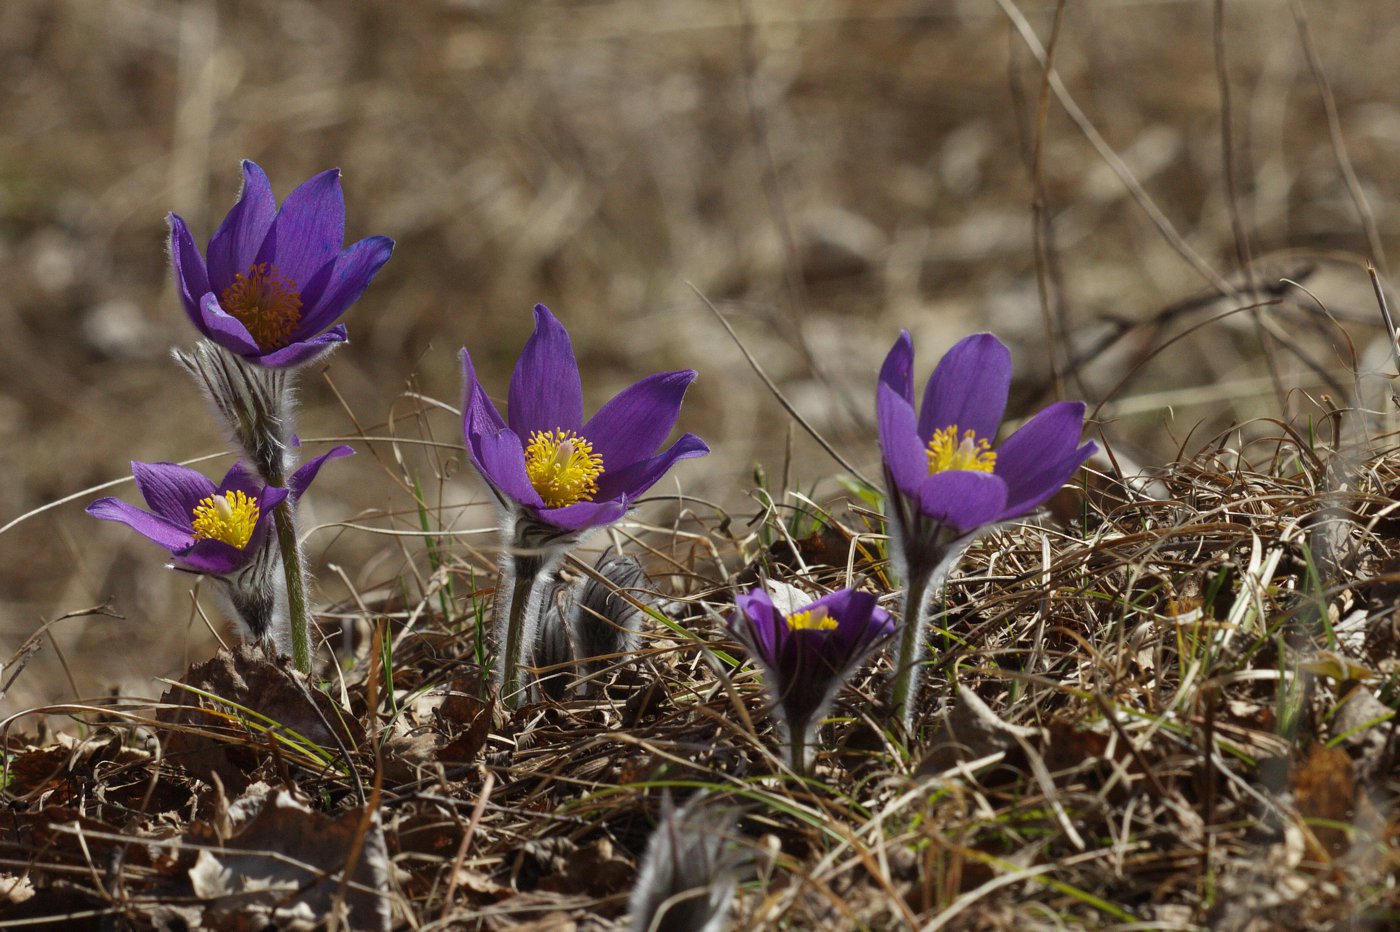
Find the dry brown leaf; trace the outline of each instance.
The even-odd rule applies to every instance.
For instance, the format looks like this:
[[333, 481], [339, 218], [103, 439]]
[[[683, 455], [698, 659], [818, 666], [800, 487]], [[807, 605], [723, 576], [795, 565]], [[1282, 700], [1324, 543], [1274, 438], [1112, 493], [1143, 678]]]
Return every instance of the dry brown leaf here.
[[[362, 809], [346, 810], [333, 817], [312, 811], [284, 790], [274, 790], [265, 784], [256, 784], [227, 811], [232, 833], [221, 845], [202, 846], [189, 876], [195, 895], [207, 901], [206, 921], [223, 929], [235, 917], [262, 916], [281, 927], [306, 921], [322, 922], [339, 902], [342, 871], [365, 821]], [[351, 929], [388, 929], [392, 917], [388, 895], [392, 873], [382, 829], [376, 812], [371, 819], [343, 897]], [[204, 842], [207, 829], [189, 840]]]
[[[323, 692], [306, 687], [300, 675], [266, 659], [260, 650], [244, 645], [231, 652], [221, 651], [207, 662], [191, 667], [179, 682], [193, 689], [174, 686], [162, 696], [158, 718], [171, 727], [162, 737], [166, 758], [209, 783], [215, 775], [232, 792], [239, 792], [250, 784], [269, 740], [259, 729], [270, 726], [263, 720], [249, 721], [249, 728], [229, 723], [226, 713], [240, 714], [237, 707], [250, 710], [272, 721], [286, 735], [299, 742], [304, 739], [337, 752], [341, 746], [352, 750], [366, 739], [362, 727]], [[199, 695], [199, 691], [218, 697], [222, 702]]]

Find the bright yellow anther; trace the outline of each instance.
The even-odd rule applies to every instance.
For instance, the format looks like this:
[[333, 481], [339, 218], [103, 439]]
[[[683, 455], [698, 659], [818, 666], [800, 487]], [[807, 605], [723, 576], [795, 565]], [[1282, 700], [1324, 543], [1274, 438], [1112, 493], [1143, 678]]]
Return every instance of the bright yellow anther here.
[[246, 547], [256, 527], [260, 512], [257, 502], [240, 490], [233, 490], [224, 494], [213, 494], [200, 501], [193, 510], [192, 530], [196, 538], [218, 540], [240, 549]]
[[536, 431], [531, 434], [525, 452], [526, 467], [529, 480], [549, 508], [565, 507], [582, 501], [591, 501], [597, 492], [597, 478], [605, 471], [601, 454], [595, 454], [589, 441], [569, 430]]
[[811, 630], [827, 631], [836, 629], [838, 625], [837, 619], [829, 615], [824, 606], [819, 606], [805, 611], [797, 612], [785, 618], [790, 631]]
[[954, 470], [965, 470], [991, 473], [995, 470], [996, 453], [991, 450], [988, 440], [977, 438], [971, 429], [963, 433], [959, 441], [957, 425], [951, 425], [941, 430], [935, 431], [928, 444], [927, 455], [930, 474]]
[[247, 273], [238, 273], [233, 283], [226, 288], [220, 296], [220, 302], [224, 310], [243, 324], [261, 349], [266, 352], [284, 347], [290, 343], [292, 335], [301, 318], [302, 301], [296, 283], [282, 276], [277, 269], [265, 263], [251, 265]]

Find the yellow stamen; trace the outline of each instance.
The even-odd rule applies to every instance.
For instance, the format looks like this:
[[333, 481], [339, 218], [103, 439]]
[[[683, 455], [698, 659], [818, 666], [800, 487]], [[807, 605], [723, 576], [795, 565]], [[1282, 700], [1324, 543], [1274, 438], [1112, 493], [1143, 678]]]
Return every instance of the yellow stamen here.
[[990, 473], [994, 471], [997, 454], [991, 450], [988, 440], [977, 438], [972, 430], [965, 431], [959, 442], [957, 425], [951, 425], [941, 430], [935, 431], [928, 445], [927, 454], [930, 474], [954, 470], [964, 470]]
[[193, 510], [192, 530], [196, 538], [218, 540], [240, 549], [246, 547], [254, 532], [260, 513], [258, 503], [240, 490], [233, 490], [224, 494], [213, 494], [200, 501]]
[[605, 471], [601, 454], [595, 454], [589, 441], [568, 429], [532, 432], [525, 453], [527, 475], [548, 508], [564, 507], [583, 501], [591, 501], [597, 492], [597, 478]]
[[836, 629], [838, 625], [837, 619], [829, 615], [824, 605], [807, 610], [795, 613], [786, 617], [786, 621], [790, 630], [812, 630], [827, 631]]
[[265, 263], [251, 265], [246, 274], [238, 273], [233, 283], [226, 288], [220, 296], [220, 303], [225, 310], [243, 324], [262, 350], [269, 351], [285, 347], [301, 318], [302, 301], [296, 283], [282, 276], [277, 269]]

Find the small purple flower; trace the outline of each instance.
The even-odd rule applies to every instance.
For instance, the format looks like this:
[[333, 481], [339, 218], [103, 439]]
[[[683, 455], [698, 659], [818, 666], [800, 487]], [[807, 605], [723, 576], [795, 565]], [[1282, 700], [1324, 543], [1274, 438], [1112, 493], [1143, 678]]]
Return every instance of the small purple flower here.
[[706, 443], [686, 432], [670, 448], [656, 452], [674, 428], [685, 391], [697, 374], [692, 370], [655, 373], [619, 393], [585, 423], [579, 371], [567, 331], [544, 305], [535, 305], [535, 329], [518, 360], [509, 387], [508, 419], [503, 419], [477, 379], [468, 351], [461, 350], [465, 389], [464, 436], [472, 461], [505, 505], [523, 511], [539, 523], [567, 535], [619, 521], [635, 498], [656, 483], [676, 461], [709, 453]]
[[880, 373], [877, 400], [878, 429], [885, 465], [894, 489], [915, 504], [924, 517], [961, 533], [1026, 514], [1048, 500], [1097, 448], [1092, 442], [1079, 445], [1085, 408], [1081, 402], [1058, 402], [1045, 408], [994, 450], [992, 444], [1004, 413], [1012, 374], [1009, 349], [990, 333], [975, 334], [960, 341], [942, 357], [925, 387], [921, 412], [916, 417], [912, 385], [913, 346], [907, 330], [890, 350]]
[[212, 576], [229, 576], [252, 562], [266, 537], [273, 510], [290, 495], [294, 503], [315, 478], [323, 463], [355, 452], [347, 446], [338, 446], [307, 463], [292, 476], [287, 489], [267, 485], [241, 462], [234, 465], [218, 485], [199, 472], [176, 464], [131, 462], [137, 486], [152, 511], [147, 512], [117, 498], [102, 498], [88, 505], [87, 512], [98, 519], [123, 523], [170, 551], [176, 567]]
[[245, 159], [243, 192], [207, 246], [207, 268], [184, 221], [173, 213], [169, 215], [171, 255], [180, 296], [191, 321], [204, 336], [233, 353], [259, 365], [274, 368], [301, 366], [313, 361], [347, 338], [344, 325], [331, 326], [359, 296], [390, 256], [394, 241], [380, 235], [366, 238], [343, 250], [345, 209], [338, 168], [322, 172], [297, 187], [278, 210], [266, 175], [258, 165]]
[[834, 696], [851, 672], [876, 648], [892, 635], [896, 628], [889, 614], [877, 606], [875, 594], [851, 589], [837, 590], [787, 615], [780, 611], [763, 587], [736, 597], [737, 611], [727, 620], [730, 628], [764, 670], [766, 684], [789, 741], [794, 769], [807, 769], [809, 741]]

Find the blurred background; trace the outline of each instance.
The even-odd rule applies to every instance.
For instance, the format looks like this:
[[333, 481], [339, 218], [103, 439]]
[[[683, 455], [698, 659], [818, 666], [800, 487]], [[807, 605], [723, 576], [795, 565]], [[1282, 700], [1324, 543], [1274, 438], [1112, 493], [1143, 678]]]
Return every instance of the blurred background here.
[[[1010, 414], [1020, 418], [1054, 397], [1085, 398], [1124, 463], [1146, 468], [1199, 448], [1228, 425], [1276, 416], [1301, 428], [1395, 371], [1364, 262], [1383, 264], [1400, 231], [1400, 101], [1394, 81], [1400, 10], [1381, 2], [1102, 0], [1067, 4], [1053, 46], [1058, 85], [1045, 90], [1039, 57], [1054, 31], [1056, 4], [1045, 0], [686, 0], [313, 2], [305, 0], [5, 0], [0, 18], [0, 525], [69, 495], [75, 497], [0, 533], [0, 662], [44, 622], [106, 602], [122, 616], [63, 619], [0, 703], [0, 712], [117, 690], [149, 696], [215, 643], [190, 606], [195, 579], [162, 569], [159, 548], [81, 511], [99, 493], [139, 500], [130, 484], [102, 493], [83, 490], [127, 475], [128, 460], [187, 460], [227, 449], [203, 403], [167, 355], [194, 340], [169, 280], [164, 215], [179, 211], [203, 246], [236, 196], [242, 157], [262, 163], [279, 199], [313, 172], [340, 165], [348, 204], [348, 241], [379, 233], [397, 239], [396, 254], [346, 319], [353, 342], [303, 378], [300, 431], [314, 452], [330, 437], [387, 436], [321, 474], [305, 521], [325, 603], [395, 584], [407, 564], [423, 565], [421, 542], [365, 529], [416, 527], [407, 481], [418, 477], [444, 525], [484, 528], [492, 516], [460, 453], [456, 418], [422, 398], [458, 404], [457, 348], [469, 345], [484, 381], [503, 390], [537, 301], [547, 303], [574, 333], [590, 409], [647, 372], [690, 366], [701, 371], [680, 421], [715, 447], [712, 458], [684, 463], [656, 493], [683, 491], [749, 517], [755, 463], [824, 500], [841, 470], [785, 416], [696, 293], [712, 300], [790, 400], [860, 470], [879, 475], [871, 414], [875, 371], [901, 327], [914, 333], [921, 380], [941, 352], [967, 332], [990, 328], [1012, 345], [1018, 369]], [[677, 508], [660, 502], [640, 517], [666, 523]], [[215, 478], [230, 464], [227, 456], [201, 464]]]

